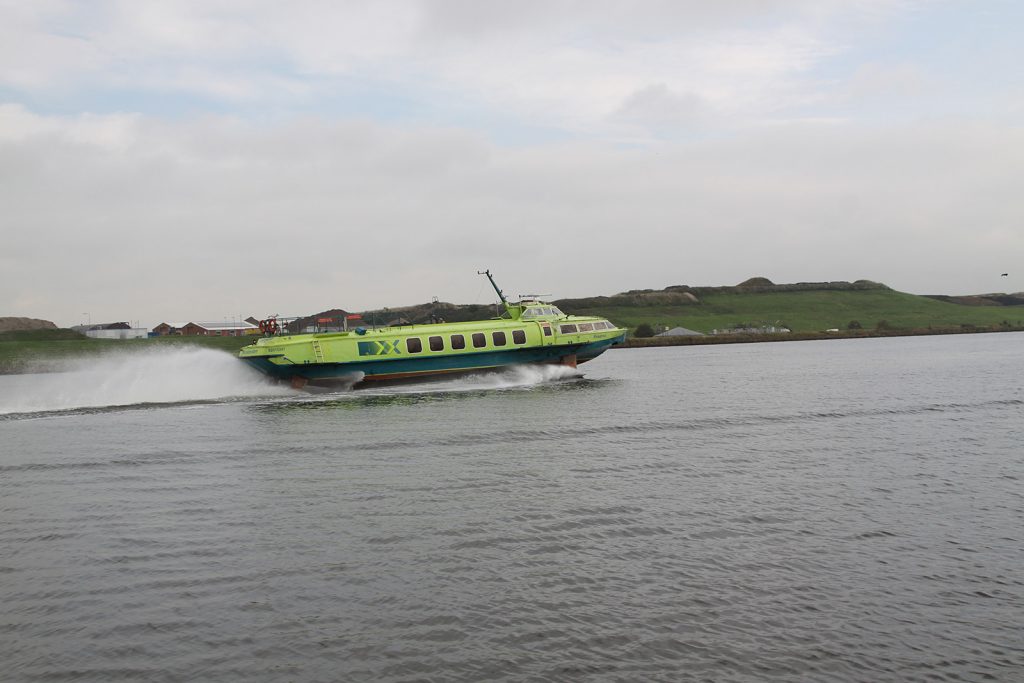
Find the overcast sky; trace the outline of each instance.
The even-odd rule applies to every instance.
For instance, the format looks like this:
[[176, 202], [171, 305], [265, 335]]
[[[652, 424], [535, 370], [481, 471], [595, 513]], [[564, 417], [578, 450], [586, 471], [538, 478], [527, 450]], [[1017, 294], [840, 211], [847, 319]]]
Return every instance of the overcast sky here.
[[0, 0], [0, 315], [41, 317], [65, 326], [83, 322], [207, 320], [413, 304], [431, 300], [482, 304], [495, 298], [478, 270], [490, 267], [507, 293], [582, 296], [680, 284], [725, 286], [758, 274], [779, 282], [871, 279], [914, 293], [963, 294], [1024, 289], [1024, 4], [1015, 0], [648, 0], [479, 0], [315, 2]]

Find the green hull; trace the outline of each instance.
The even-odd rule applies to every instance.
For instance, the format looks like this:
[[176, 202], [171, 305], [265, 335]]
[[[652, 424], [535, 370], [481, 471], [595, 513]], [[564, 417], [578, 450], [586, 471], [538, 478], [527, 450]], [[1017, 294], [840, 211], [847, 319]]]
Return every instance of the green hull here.
[[507, 305], [507, 317], [484, 321], [399, 326], [346, 332], [263, 337], [240, 351], [239, 358], [272, 378], [288, 381], [297, 387], [308, 383], [329, 385], [339, 383], [354, 384], [427, 378], [442, 375], [492, 370], [526, 364], [561, 364], [574, 366], [592, 359], [625, 339], [625, 331], [600, 318], [567, 316], [540, 301]]

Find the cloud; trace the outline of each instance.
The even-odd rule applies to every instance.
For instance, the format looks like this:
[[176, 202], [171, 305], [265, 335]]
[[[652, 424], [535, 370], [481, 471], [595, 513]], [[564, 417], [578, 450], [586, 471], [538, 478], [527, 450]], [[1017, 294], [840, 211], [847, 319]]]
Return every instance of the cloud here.
[[19, 105], [0, 104], [0, 142], [12, 143], [33, 140], [53, 138], [69, 143], [111, 148], [123, 148], [130, 144], [134, 135], [135, 125], [141, 117], [133, 114], [98, 115], [86, 114], [65, 118], [37, 116]]
[[82, 4], [55, 2], [14, 4], [0, 27], [0, 86], [49, 102], [105, 95], [112, 102], [132, 92], [189, 96], [222, 106], [243, 108], [249, 118], [268, 112], [315, 111], [343, 100], [350, 109], [373, 113], [365, 92], [400, 92], [410, 101], [406, 118], [448, 105], [473, 109], [477, 120], [498, 112], [525, 125], [561, 129], [577, 135], [620, 136], [623, 113], [634, 128], [653, 115], [656, 125], [665, 126], [663, 97], [659, 115], [630, 111], [630, 100], [648, 88], [662, 87], [675, 98], [694, 98], [714, 109], [719, 124], [762, 120], [802, 100], [807, 72], [842, 49], [833, 37], [837, 26], [857, 25], [906, 12], [903, 0], [761, 2], [734, 0], [713, 3], [654, 0], [632, 5], [576, 0], [485, 3], [448, 0], [413, 2], [309, 2], [284, 5], [267, 1], [245, 4], [197, 0], [168, 3], [109, 2]]
[[1021, 91], [1013, 77], [1020, 42], [993, 17], [926, 0], [651, 0], [630, 4], [601, 0], [307, 2], [296, 4], [185, 0], [173, 3], [39, 1], [4, 5], [0, 39], [0, 229], [0, 286], [11, 313], [75, 322], [83, 310], [100, 319], [209, 318], [402, 304], [433, 296], [456, 301], [489, 300], [474, 271], [490, 266], [509, 291], [540, 290], [567, 297], [670, 284], [728, 284], [759, 273], [778, 281], [869, 277], [909, 291], [962, 293], [1008, 286], [986, 279], [1020, 251], [1022, 209], [1014, 183], [1022, 169]]
[[489, 266], [509, 291], [541, 290], [559, 296], [607, 294], [633, 287], [735, 283], [757, 273], [779, 281], [870, 278], [916, 292], [959, 293], [996, 289], [986, 278], [1024, 246], [1023, 211], [1014, 181], [1024, 170], [1024, 136], [1018, 127], [942, 125], [872, 129], [807, 124], [758, 129], [742, 135], [636, 148], [577, 142], [508, 149], [464, 130], [309, 118], [273, 124], [210, 116], [174, 122], [136, 116], [52, 117], [9, 106], [0, 109], [0, 189], [5, 247], [0, 257], [0, 290], [9, 293], [7, 314], [46, 317], [71, 325], [87, 310], [96, 319], [204, 318], [407, 304], [438, 297], [461, 302], [490, 300], [474, 272]]
[[627, 97], [621, 107], [610, 116], [613, 121], [637, 125], [644, 129], [658, 130], [665, 129], [692, 129], [698, 127], [706, 117], [705, 106], [699, 97], [692, 93], [677, 94], [662, 83], [641, 88]]
[[859, 99], [890, 98], [894, 96], [913, 96], [928, 90], [934, 81], [918, 66], [906, 63], [888, 64], [869, 62], [859, 66], [847, 83], [850, 98]]

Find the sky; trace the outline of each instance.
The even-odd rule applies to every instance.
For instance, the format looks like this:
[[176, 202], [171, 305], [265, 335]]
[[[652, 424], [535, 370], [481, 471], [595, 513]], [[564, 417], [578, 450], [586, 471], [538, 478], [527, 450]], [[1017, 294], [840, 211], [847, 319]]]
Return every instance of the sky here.
[[965, 294], [1024, 290], [1024, 20], [1024, 4], [1013, 0], [518, 0], [272, 1], [0, 0], [0, 315], [44, 318], [63, 326], [92, 322], [214, 321], [444, 301], [485, 304], [496, 298], [479, 270], [490, 269], [508, 295], [543, 294], [553, 298], [605, 295], [636, 288], [731, 285], [759, 275], [778, 283], [868, 279], [917, 294]]

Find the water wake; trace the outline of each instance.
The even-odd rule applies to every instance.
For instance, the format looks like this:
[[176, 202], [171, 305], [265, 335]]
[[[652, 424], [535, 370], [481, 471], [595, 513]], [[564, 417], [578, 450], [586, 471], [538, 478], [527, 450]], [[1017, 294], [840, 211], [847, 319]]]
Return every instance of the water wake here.
[[558, 365], [520, 365], [478, 374], [467, 375], [457, 378], [447, 378], [441, 377], [435, 380], [384, 388], [378, 391], [384, 393], [419, 393], [471, 391], [525, 388], [566, 379], [582, 377], [582, 373], [575, 368]]
[[153, 349], [132, 353], [118, 353], [68, 361], [61, 372], [2, 377], [4, 391], [0, 392], [0, 414], [49, 412], [143, 404], [222, 400], [227, 398], [279, 396], [291, 394], [290, 390], [270, 384], [259, 374], [225, 352], [200, 348]]
[[[7, 376], [2, 378], [0, 397], [0, 415], [42, 413], [151, 404], [164, 404], [246, 398], [297, 398], [303, 394], [270, 382], [227, 353], [203, 348], [174, 348], [112, 354], [66, 361], [59, 372]], [[525, 388], [582, 376], [578, 369], [554, 365], [520, 366], [457, 378], [443, 378], [414, 384], [373, 388], [353, 393], [346, 389], [339, 390], [341, 394], [360, 395], [456, 392]], [[330, 391], [328, 396], [338, 397], [339, 391]], [[318, 395], [307, 395], [308, 400], [317, 400]]]

